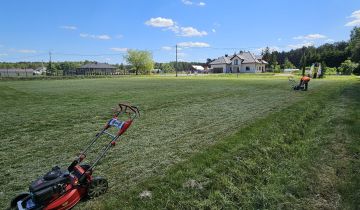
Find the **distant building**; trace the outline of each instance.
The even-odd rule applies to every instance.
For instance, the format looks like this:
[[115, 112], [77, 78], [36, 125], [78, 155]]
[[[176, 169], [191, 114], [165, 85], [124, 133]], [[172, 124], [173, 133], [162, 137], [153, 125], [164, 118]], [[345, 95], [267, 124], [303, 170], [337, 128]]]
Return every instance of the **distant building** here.
[[232, 72], [232, 65], [231, 67], [232, 61], [230, 60], [231, 56], [230, 58], [227, 54], [224, 56], [220, 57], [209, 63], [210, 67], [210, 71], [213, 73], [228, 73]]
[[219, 59], [216, 59], [210, 63], [211, 68], [210, 71], [214, 73], [253, 73], [265, 72], [266, 70], [266, 65], [268, 64], [264, 59], [263, 61], [262, 56], [256, 56], [249, 52], [240, 52], [239, 54], [235, 54], [231, 56], [226, 55], [218, 58]]
[[191, 69], [192, 72], [201, 73], [205, 73], [206, 71], [204, 67], [200, 65], [193, 65], [192, 64]]
[[40, 67], [34, 70], [34, 75], [42, 75], [46, 74], [46, 72], [47, 68], [45, 67]]
[[32, 69], [25, 69], [15, 68], [12, 68], [8, 69], [0, 69], [0, 77], [22, 77], [33, 76], [34, 74], [34, 70]]
[[105, 75], [110, 74], [114, 74], [116, 70], [116, 67], [113, 66], [106, 63], [100, 63], [94, 62], [96, 63], [89, 63], [82, 66], [76, 69], [76, 74], [80, 75], [91, 74], [101, 74]]

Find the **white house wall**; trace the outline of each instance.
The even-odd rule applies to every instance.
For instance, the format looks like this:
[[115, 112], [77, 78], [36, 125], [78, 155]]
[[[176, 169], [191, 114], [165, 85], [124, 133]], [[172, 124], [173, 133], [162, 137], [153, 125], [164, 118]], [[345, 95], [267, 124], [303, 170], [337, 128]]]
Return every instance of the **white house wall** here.
[[[248, 64], [242, 64], [240, 70], [241, 73], [255, 73], [256, 71], [256, 65], [255, 63], [252, 63]], [[251, 70], [246, 70], [246, 67], [249, 67], [250, 69]]]
[[265, 64], [256, 64], [256, 73], [258, 73], [265, 72], [266, 71], [265, 66]]
[[211, 65], [211, 68], [213, 69], [217, 68], [215, 69], [222, 68], [223, 69], [223, 73], [227, 73], [225, 72], [229, 71], [229, 65], [225, 64], [215, 64]]
[[[238, 72], [243, 73], [260, 73], [262, 72], [262, 68], [263, 66], [265, 72], [265, 64], [257, 64], [253, 63], [247, 64], [243, 64], [239, 63], [239, 65], [233, 65], [233, 63], [230, 64], [232, 65], [226, 64], [217, 64], [211, 65], [211, 67], [212, 69], [217, 68], [217, 69], [219, 68], [223, 69], [223, 73], [237, 73], [237, 69], [238, 67], [240, 71]], [[247, 71], [246, 68], [246, 67], [248, 67], [251, 69]], [[258, 69], [260, 66], [260, 70]]]

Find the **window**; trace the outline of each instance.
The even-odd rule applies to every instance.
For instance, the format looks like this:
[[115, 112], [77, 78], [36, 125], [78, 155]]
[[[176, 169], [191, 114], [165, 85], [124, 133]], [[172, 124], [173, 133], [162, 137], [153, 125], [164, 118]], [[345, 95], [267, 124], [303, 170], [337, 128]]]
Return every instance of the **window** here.
[[238, 65], [238, 59], [235, 59], [234, 61], [234, 65]]
[[250, 67], [248, 66], [246, 66], [246, 71], [250, 71]]

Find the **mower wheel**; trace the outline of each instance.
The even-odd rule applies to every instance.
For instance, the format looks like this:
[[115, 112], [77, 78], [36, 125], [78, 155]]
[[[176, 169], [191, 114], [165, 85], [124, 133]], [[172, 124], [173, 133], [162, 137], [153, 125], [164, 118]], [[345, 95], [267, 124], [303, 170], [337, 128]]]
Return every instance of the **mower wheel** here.
[[21, 193], [11, 200], [11, 201], [9, 209], [17, 209], [17, 202], [25, 198], [31, 194], [27, 192], [22, 192], [24, 193]]
[[101, 177], [95, 177], [90, 183], [88, 189], [88, 195], [90, 198], [94, 198], [99, 196], [103, 194], [107, 191], [108, 187], [108, 183], [106, 179]]

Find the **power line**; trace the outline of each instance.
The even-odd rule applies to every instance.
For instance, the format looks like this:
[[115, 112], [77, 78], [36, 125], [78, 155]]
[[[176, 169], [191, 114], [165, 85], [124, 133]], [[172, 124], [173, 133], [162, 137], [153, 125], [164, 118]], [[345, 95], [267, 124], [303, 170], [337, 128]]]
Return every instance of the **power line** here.
[[126, 52], [122, 52], [124, 53], [115, 53], [99, 54], [87, 54], [71, 53], [54, 53], [55, 55], [70, 56], [85, 56], [83, 57], [92, 56], [96, 57], [99, 56], [117, 56], [126, 54]]

